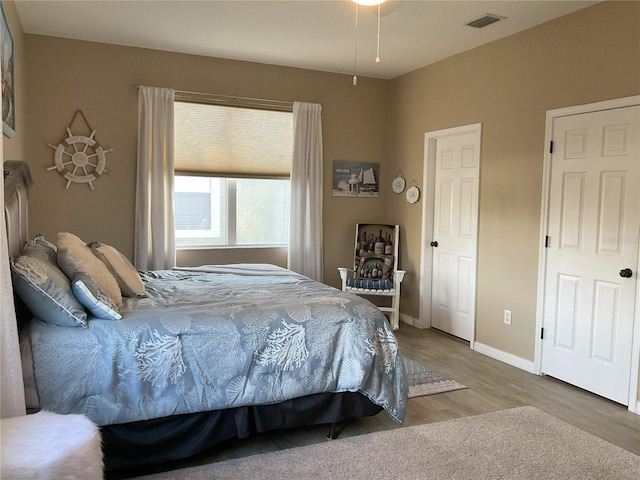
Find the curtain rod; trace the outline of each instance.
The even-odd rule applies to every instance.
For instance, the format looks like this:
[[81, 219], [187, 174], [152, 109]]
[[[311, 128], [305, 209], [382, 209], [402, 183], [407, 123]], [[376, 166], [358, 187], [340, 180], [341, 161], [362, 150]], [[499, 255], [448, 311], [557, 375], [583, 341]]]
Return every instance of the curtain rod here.
[[[264, 99], [220, 94], [216, 94], [178, 90], [174, 90], [178, 99], [187, 101], [202, 100], [212, 103], [221, 104], [231, 104], [252, 107], [266, 107], [277, 110], [292, 111], [293, 105], [293, 101], [287, 101]], [[132, 87], [138, 89], [144, 85], [132, 84]]]

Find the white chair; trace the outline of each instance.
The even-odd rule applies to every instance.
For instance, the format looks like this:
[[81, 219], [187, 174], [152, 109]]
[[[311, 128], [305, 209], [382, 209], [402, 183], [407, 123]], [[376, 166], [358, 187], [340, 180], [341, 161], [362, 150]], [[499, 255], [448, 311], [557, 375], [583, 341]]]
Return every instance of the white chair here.
[[391, 307], [381, 306], [377, 307], [382, 311], [389, 314], [389, 321], [394, 330], [399, 329], [399, 313], [401, 284], [406, 272], [398, 269], [399, 225], [367, 224], [357, 224], [354, 249], [354, 265], [353, 269], [342, 267], [338, 268], [342, 282], [342, 290], [363, 296], [376, 296], [391, 297]]

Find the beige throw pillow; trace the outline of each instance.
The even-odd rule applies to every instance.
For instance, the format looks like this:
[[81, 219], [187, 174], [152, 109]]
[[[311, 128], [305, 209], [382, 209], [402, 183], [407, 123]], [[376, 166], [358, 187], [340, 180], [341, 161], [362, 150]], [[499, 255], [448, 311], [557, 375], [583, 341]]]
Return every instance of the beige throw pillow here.
[[122, 253], [112, 246], [93, 241], [89, 246], [93, 252], [107, 267], [116, 279], [123, 295], [127, 297], [145, 296], [145, 287], [139, 274], [127, 258]]
[[91, 249], [80, 238], [73, 234], [65, 232], [59, 232], [57, 239], [57, 255], [58, 265], [71, 280], [76, 272], [84, 273], [90, 277], [101, 290], [111, 298], [114, 303], [119, 307], [122, 303], [122, 294], [115, 278], [102, 261], [93, 254]]

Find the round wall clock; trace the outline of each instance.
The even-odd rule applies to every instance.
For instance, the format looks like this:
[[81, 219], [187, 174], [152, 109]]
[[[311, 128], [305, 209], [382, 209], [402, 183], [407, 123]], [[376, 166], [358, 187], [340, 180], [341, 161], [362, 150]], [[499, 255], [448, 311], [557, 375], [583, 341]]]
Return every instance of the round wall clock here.
[[404, 178], [400, 176], [398, 176], [393, 180], [392, 184], [392, 188], [395, 193], [400, 193], [404, 190], [405, 186], [406, 183]]
[[420, 195], [420, 191], [418, 187], [414, 185], [408, 188], [406, 194], [406, 199], [408, 203], [412, 204], [416, 203], [419, 199]]

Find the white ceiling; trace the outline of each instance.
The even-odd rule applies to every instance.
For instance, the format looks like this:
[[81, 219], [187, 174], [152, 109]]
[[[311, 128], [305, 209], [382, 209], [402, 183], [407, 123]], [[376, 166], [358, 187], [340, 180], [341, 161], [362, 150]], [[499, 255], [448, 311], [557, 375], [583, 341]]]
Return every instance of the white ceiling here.
[[[355, 26], [355, 5], [349, 0], [248, 1], [244, 0], [221, 1], [217, 0], [184, 1], [166, 0], [17, 0], [16, 5], [25, 33], [60, 37], [288, 66], [353, 75], [356, 39]], [[376, 63], [377, 7], [359, 7], [357, 42], [357, 74], [363, 76], [390, 79], [445, 58], [592, 5], [598, 1], [530, 0], [508, 1], [430, 1], [424, 0], [402, 1], [390, 0], [381, 6], [380, 63]], [[486, 14], [492, 14], [507, 18], [482, 29], [470, 28], [466, 24]]]

